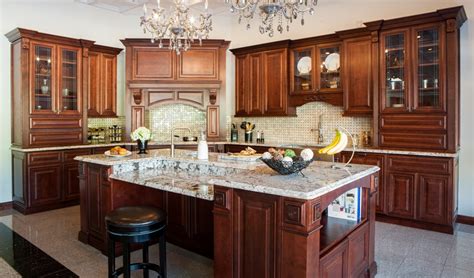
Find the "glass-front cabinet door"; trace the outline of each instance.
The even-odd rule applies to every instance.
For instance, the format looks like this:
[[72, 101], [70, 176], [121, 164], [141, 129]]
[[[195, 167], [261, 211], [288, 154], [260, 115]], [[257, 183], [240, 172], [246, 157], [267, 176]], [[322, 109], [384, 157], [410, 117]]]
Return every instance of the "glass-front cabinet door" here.
[[413, 33], [415, 41], [415, 70], [416, 72], [414, 82], [414, 101], [413, 105], [415, 110], [444, 110], [443, 95], [444, 94], [442, 80], [445, 80], [441, 76], [444, 57], [441, 50], [444, 49], [441, 44], [442, 40], [440, 35], [444, 33], [441, 29], [441, 25], [435, 25], [422, 28], [415, 28]]
[[80, 113], [80, 86], [79, 82], [80, 78], [80, 61], [79, 57], [80, 50], [72, 48], [61, 48], [60, 46], [59, 51], [60, 58], [59, 61], [59, 90], [58, 92], [60, 100], [58, 110], [61, 113]]
[[401, 31], [382, 34], [382, 50], [383, 54], [382, 61], [382, 80], [381, 85], [383, 94], [382, 99], [384, 107], [383, 110], [408, 110], [409, 108], [407, 89], [409, 85], [408, 79], [409, 75], [409, 57], [407, 57], [407, 46], [408, 30], [403, 30]]
[[331, 45], [317, 45], [317, 57], [318, 75], [317, 73], [318, 92], [341, 92], [342, 90], [340, 61], [341, 61], [341, 44], [333, 44]]
[[291, 71], [292, 75], [291, 82], [291, 93], [295, 94], [304, 93], [314, 93], [314, 61], [314, 47], [303, 47], [301, 48], [293, 49], [290, 57], [292, 67]]
[[54, 77], [55, 75], [55, 52], [56, 48], [52, 45], [32, 43], [32, 63], [33, 67], [32, 86], [32, 98], [31, 105], [32, 103], [31, 112], [43, 114], [47, 113], [53, 113], [55, 109], [55, 97], [54, 97], [56, 81]]

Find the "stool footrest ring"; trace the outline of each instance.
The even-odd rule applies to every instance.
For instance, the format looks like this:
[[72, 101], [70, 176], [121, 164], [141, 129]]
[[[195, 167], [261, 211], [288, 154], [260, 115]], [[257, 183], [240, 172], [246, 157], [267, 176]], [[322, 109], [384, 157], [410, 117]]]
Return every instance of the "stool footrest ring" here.
[[[141, 269], [146, 270], [150, 270], [155, 271], [159, 276], [157, 277], [162, 277], [160, 273], [161, 273], [161, 269], [159, 265], [151, 263], [134, 263], [130, 264], [130, 270], [132, 271]], [[124, 268], [122, 267], [120, 267], [111, 274], [110, 277], [117, 277], [124, 273]]]

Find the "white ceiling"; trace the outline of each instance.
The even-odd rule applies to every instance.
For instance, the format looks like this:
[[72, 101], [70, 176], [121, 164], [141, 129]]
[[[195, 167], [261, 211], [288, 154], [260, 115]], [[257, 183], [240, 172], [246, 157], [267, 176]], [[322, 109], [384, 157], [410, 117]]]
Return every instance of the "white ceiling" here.
[[[142, 9], [145, 2], [149, 8], [153, 8], [157, 6], [156, 0], [73, 0], [76, 2], [100, 8], [124, 14], [139, 14], [144, 13]], [[209, 9], [212, 14], [218, 14], [229, 10], [229, 7], [225, 4], [224, 0], [209, 0]], [[204, 11], [204, 0], [187, 0], [191, 8], [197, 11]], [[161, 0], [161, 6], [166, 8], [173, 4], [175, 0]]]

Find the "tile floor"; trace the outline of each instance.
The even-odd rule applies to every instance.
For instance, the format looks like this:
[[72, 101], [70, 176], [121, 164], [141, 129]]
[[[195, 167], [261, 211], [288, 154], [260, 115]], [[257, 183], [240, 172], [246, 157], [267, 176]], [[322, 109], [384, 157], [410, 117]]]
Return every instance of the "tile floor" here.
[[[376, 259], [378, 266], [378, 277], [463, 277], [474, 278], [474, 226], [459, 224], [454, 235], [450, 235], [377, 222], [376, 227]], [[77, 241], [77, 232], [79, 228], [79, 206], [25, 216], [12, 210], [0, 211], [0, 221], [25, 238], [72, 271], [81, 277], [107, 277], [107, 258], [95, 249]], [[169, 277], [213, 277], [212, 260], [208, 259], [172, 245], [168, 244], [167, 256]], [[137, 251], [132, 254], [132, 260], [137, 260], [141, 258], [141, 254]], [[158, 254], [156, 246], [151, 248], [151, 255]], [[121, 258], [117, 258], [117, 265], [121, 265]], [[12, 274], [4, 277], [17, 277]], [[136, 277], [142, 277], [137, 273]]]

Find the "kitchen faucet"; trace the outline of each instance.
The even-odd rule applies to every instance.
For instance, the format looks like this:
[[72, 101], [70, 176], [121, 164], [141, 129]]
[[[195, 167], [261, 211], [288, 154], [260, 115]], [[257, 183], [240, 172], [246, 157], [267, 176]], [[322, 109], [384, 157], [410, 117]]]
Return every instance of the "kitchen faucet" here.
[[175, 152], [174, 139], [175, 137], [174, 132], [178, 130], [187, 130], [190, 134], [191, 132], [190, 128], [180, 127], [176, 127], [178, 128], [173, 128], [171, 131], [171, 147], [170, 154], [173, 159], [175, 156]]

